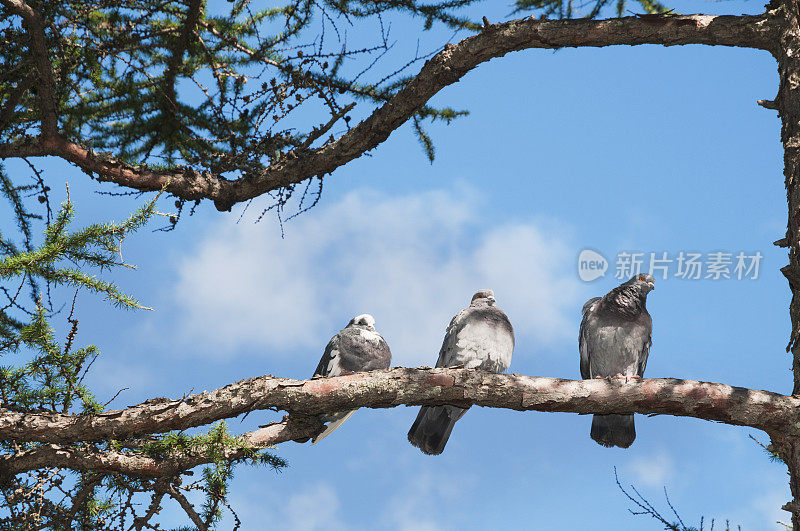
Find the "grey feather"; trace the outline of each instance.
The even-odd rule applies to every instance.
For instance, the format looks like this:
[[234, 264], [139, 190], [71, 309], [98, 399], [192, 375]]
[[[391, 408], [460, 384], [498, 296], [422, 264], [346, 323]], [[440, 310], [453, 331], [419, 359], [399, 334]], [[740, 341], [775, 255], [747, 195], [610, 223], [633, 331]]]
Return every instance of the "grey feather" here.
[[[579, 332], [580, 371], [583, 379], [599, 377], [628, 376], [643, 376], [651, 344], [652, 320], [646, 308], [646, 296], [654, 287], [654, 278], [649, 275], [637, 275], [628, 281], [613, 289], [605, 297], [589, 299], [583, 308], [583, 317]], [[626, 448], [632, 444], [635, 438], [634, 420], [632, 415], [594, 415], [590, 435], [598, 444], [609, 447], [615, 446]]]
[[[476, 292], [469, 307], [456, 314], [448, 326], [436, 365], [436, 367], [446, 367], [461, 366], [468, 368], [500, 372], [507, 370], [510, 364], [514, 346], [514, 338], [513, 327], [504, 312], [496, 306], [492, 290], [481, 290]], [[442, 453], [456, 422], [466, 413], [467, 409], [449, 405], [441, 406], [423, 406], [420, 411], [408, 434], [409, 441], [424, 453], [431, 455], [437, 455]]]
[[[381, 335], [377, 333], [374, 327], [374, 318], [366, 313], [352, 319], [346, 327], [331, 338], [315, 371], [314, 377], [331, 377], [354, 372], [362, 372], [389, 368], [391, 361], [391, 352], [388, 345]], [[329, 435], [344, 423], [357, 410], [348, 410], [319, 416], [320, 421], [327, 424], [324, 430], [312, 440], [314, 444], [318, 442]]]

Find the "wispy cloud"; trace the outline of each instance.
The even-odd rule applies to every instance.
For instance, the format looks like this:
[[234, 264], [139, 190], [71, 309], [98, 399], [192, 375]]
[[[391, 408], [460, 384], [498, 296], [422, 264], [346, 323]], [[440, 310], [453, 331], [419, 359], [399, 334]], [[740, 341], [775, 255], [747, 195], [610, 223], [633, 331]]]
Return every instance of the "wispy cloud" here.
[[[277, 531], [341, 531], [351, 528], [343, 522], [341, 501], [336, 489], [324, 480], [304, 485], [291, 494], [278, 490], [265, 490], [263, 485], [252, 484], [245, 486], [241, 485], [233, 493], [231, 500], [234, 508], [245, 529], [253, 529], [268, 528]], [[232, 516], [226, 511], [220, 529], [230, 528]]]
[[308, 531], [344, 529], [344, 525], [340, 519], [340, 500], [332, 486], [320, 482], [306, 490], [293, 494], [289, 499], [283, 511], [283, 517], [281, 521], [285, 522], [285, 529], [297, 531]]
[[729, 518], [731, 523], [741, 525], [742, 529], [765, 529], [786, 530], [785, 526], [781, 526], [778, 522], [791, 522], [790, 512], [784, 511], [781, 507], [793, 498], [786, 481], [785, 467], [782, 472], [772, 471], [765, 473], [761, 471], [754, 471], [751, 475], [750, 485], [753, 489], [754, 494], [749, 502], [735, 507], [727, 507], [725, 511], [719, 511], [725, 518]]
[[467, 305], [475, 289], [494, 288], [499, 306], [507, 312], [518, 334], [529, 335], [534, 343], [545, 344], [572, 336], [580, 289], [574, 270], [574, 252], [562, 227], [528, 220], [511, 224], [494, 223], [482, 215], [478, 198], [468, 193], [430, 192], [395, 198], [373, 192], [355, 191], [337, 202], [321, 206], [288, 224], [286, 237], [282, 240], [274, 224], [221, 221], [179, 265], [176, 299], [180, 303], [181, 333], [217, 356], [247, 346], [281, 349], [321, 347], [356, 314], [371, 313], [376, 317], [377, 327], [392, 347], [395, 365], [431, 364], [435, 361], [447, 322], [459, 310]]
[[470, 499], [475, 493], [475, 479], [463, 474], [450, 472], [444, 473], [438, 468], [439, 475], [429, 471], [419, 472], [412, 477], [407, 477], [400, 487], [390, 499], [384, 512], [386, 517], [384, 522], [387, 528], [403, 531], [435, 531], [460, 528], [463, 522], [459, 522], [456, 513], [460, 513], [463, 500]]
[[675, 466], [672, 459], [666, 452], [659, 451], [650, 455], [635, 457], [626, 468], [635, 476], [634, 482], [648, 487], [664, 487], [675, 473]]

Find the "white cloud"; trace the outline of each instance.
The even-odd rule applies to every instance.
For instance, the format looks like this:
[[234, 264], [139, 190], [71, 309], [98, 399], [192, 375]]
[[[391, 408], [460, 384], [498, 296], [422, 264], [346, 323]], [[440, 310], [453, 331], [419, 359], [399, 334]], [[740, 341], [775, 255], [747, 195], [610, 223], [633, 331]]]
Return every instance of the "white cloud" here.
[[771, 470], [766, 473], [762, 471], [753, 472], [749, 484], [754, 494], [749, 502], [733, 507], [728, 507], [718, 512], [723, 515], [733, 524], [741, 525], [742, 529], [768, 529], [785, 530], [786, 528], [777, 522], [791, 522], [791, 514], [780, 508], [792, 498], [787, 479], [785, 468], [781, 465], [776, 465], [776, 470]]
[[[434, 470], [405, 469], [387, 464], [392, 470], [397, 489], [387, 489], [385, 500], [380, 506], [366, 510], [358, 505], [359, 494], [351, 489], [364, 487], [363, 479], [356, 479], [356, 488], [344, 481], [335, 481], [336, 485], [324, 480], [308, 482], [294, 487], [293, 493], [285, 489], [264, 489], [264, 484], [255, 479], [246, 485], [240, 485], [233, 490], [230, 501], [244, 529], [265, 528], [258, 523], [269, 522], [269, 528], [278, 531], [345, 531], [353, 529], [382, 529], [402, 531], [444, 531], [452, 529], [462, 529], [469, 514], [463, 511], [463, 500], [476, 497], [479, 485], [475, 477], [454, 469], [444, 470], [437, 466]], [[169, 521], [177, 523], [186, 518], [175, 506], [169, 505]], [[232, 515], [226, 511], [219, 528], [228, 530], [232, 525]], [[370, 516], [373, 509], [376, 517]]]
[[[232, 494], [232, 506], [245, 529], [269, 528], [278, 531], [341, 531], [350, 528], [342, 520], [341, 501], [337, 492], [329, 483], [323, 482], [307, 484], [290, 494], [279, 491], [265, 491], [262, 484], [240, 485]], [[232, 516], [226, 512], [220, 526], [221, 530], [230, 528]], [[262, 522], [270, 522], [269, 526], [265, 526]]]
[[628, 468], [638, 479], [633, 482], [649, 487], [662, 487], [666, 485], [675, 472], [675, 467], [672, 459], [666, 452], [661, 451], [648, 456], [640, 456], [631, 460]]
[[474, 494], [476, 481], [471, 477], [452, 471], [445, 472], [440, 469], [437, 475], [429, 471], [419, 471], [407, 479], [390, 499], [384, 512], [386, 516], [385, 521], [388, 528], [403, 531], [436, 531], [461, 528], [462, 522], [456, 521], [463, 500], [470, 499]]
[[340, 503], [337, 493], [330, 485], [320, 483], [293, 495], [289, 499], [283, 511], [284, 518], [280, 519], [285, 523], [285, 529], [299, 531], [309, 531], [339, 529], [344, 527], [339, 517]]
[[547, 344], [573, 335], [580, 290], [571, 247], [567, 244], [563, 228], [540, 222], [506, 224], [492, 223], [484, 215], [478, 198], [468, 193], [425, 192], [400, 198], [359, 190], [335, 203], [324, 204], [286, 224], [286, 238], [282, 240], [274, 222], [234, 224], [225, 219], [213, 228], [198, 247], [179, 264], [176, 300], [180, 301], [182, 333], [218, 356], [244, 346], [264, 347], [268, 353], [290, 348], [323, 348], [328, 339], [358, 313], [371, 313], [393, 352], [395, 365], [434, 364], [449, 318], [468, 304], [473, 291], [490, 286], [520, 335], [527, 335], [536, 344]]

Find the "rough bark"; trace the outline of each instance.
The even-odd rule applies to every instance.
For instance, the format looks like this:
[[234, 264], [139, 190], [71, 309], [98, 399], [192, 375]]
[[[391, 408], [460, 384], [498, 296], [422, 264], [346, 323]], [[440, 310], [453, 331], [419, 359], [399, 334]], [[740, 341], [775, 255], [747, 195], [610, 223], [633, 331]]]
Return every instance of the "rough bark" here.
[[[794, 383], [792, 396], [709, 383], [669, 379], [633, 381], [578, 381], [495, 374], [455, 369], [399, 369], [320, 380], [299, 381], [268, 377], [250, 379], [210, 392], [177, 400], [157, 399], [120, 411], [88, 416], [29, 414], [0, 410], [0, 438], [46, 443], [37, 448], [1, 457], [0, 474], [13, 474], [48, 466], [117, 472], [145, 477], [170, 476], [211, 460], [201, 451], [156, 459], [128, 452], [101, 452], [90, 445], [74, 446], [75, 442], [136, 437], [202, 425], [253, 410], [277, 408], [301, 414], [242, 436], [252, 447], [262, 447], [316, 434], [320, 424], [308, 420], [318, 413], [361, 407], [434, 404], [477, 405], [523, 410], [587, 413], [637, 413], [688, 416], [762, 429], [769, 434], [777, 451], [788, 465], [793, 500], [783, 507], [792, 513], [793, 528], [800, 529], [800, 355], [800, 93], [800, 4], [792, 0], [774, 0], [762, 16], [642, 16], [600, 21], [584, 20], [546, 21], [526, 19], [488, 26], [481, 33], [444, 48], [394, 97], [343, 136], [319, 149], [308, 149], [236, 181], [190, 169], [165, 172], [130, 166], [93, 152], [59, 134], [54, 78], [43, 23], [35, 11], [22, 0], [0, 0], [5, 7], [20, 17], [29, 37], [35, 80], [29, 76], [18, 85], [16, 95], [1, 108], [0, 129], [11, 119], [15, 98], [32, 83], [37, 86], [37, 103], [42, 121], [41, 137], [0, 146], [0, 157], [58, 156], [103, 180], [138, 190], [162, 190], [188, 200], [210, 199], [221, 210], [279, 188], [331, 172], [380, 144], [443, 88], [457, 81], [483, 62], [523, 49], [647, 44], [674, 45], [697, 44], [745, 47], [771, 51], [779, 65], [780, 85], [776, 100], [759, 102], [766, 108], [777, 109], [781, 118], [789, 218], [786, 238], [775, 243], [789, 247], [789, 264], [783, 270], [792, 291], [790, 350], [793, 356]], [[193, 0], [184, 23], [180, 45], [169, 65], [168, 88], [172, 90], [179, 63], [203, 3]]]
[[[0, 485], [3, 478], [30, 471], [54, 466], [79, 471], [91, 471], [109, 473], [118, 473], [143, 478], [174, 477], [197, 466], [213, 462], [217, 456], [211, 454], [201, 447], [191, 451], [182, 451], [158, 458], [147, 456], [140, 452], [122, 451], [105, 451], [90, 447], [74, 447], [52, 444], [48, 444], [12, 455], [0, 456]], [[239, 449], [229, 448], [224, 449], [224, 459], [235, 460], [244, 457], [248, 449], [263, 449], [289, 441], [313, 437], [323, 430], [323, 425], [314, 417], [295, 415], [239, 436], [241, 441], [245, 446]]]
[[87, 415], [0, 412], [0, 438], [22, 442], [64, 443], [128, 438], [200, 426], [255, 410], [277, 409], [311, 415], [361, 407], [384, 408], [402, 405], [475, 405], [526, 411], [589, 413], [635, 413], [686, 416], [751, 427], [770, 432], [795, 433], [794, 423], [800, 422], [800, 398], [713, 383], [674, 379], [614, 380], [575, 380], [484, 372], [465, 369], [396, 368], [331, 378], [296, 380], [266, 376], [243, 380], [216, 390], [174, 399], [154, 399], [123, 410]]
[[[118, 440], [199, 426], [254, 410], [280, 409], [295, 413], [282, 421], [242, 435], [242, 441], [252, 448], [261, 448], [318, 434], [321, 426], [314, 416], [318, 414], [357, 407], [384, 408], [402, 405], [475, 405], [526, 411], [589, 413], [636, 413], [687, 416], [764, 430], [776, 439], [796, 435], [800, 429], [800, 398], [713, 383], [674, 379], [619, 379], [569, 380], [513, 374], [500, 374], [464, 369], [395, 368], [388, 370], [303, 381], [264, 376], [240, 381], [220, 389], [174, 400], [162, 399], [152, 400], [123, 410], [94, 415], [28, 414], [6, 411], [0, 412], [0, 437], [20, 443], [33, 441], [47, 443], [34, 449], [2, 457], [0, 475], [11, 475], [48, 466], [119, 473], [144, 477], [169, 477], [212, 460], [202, 449], [172, 455], [166, 458], [154, 458], [128, 451], [101, 451], [89, 445], [67, 446], [78, 441]], [[234, 459], [243, 455], [243, 451], [232, 450], [225, 456]]]
[[[800, 187], [798, 181], [800, 177], [800, 7], [796, 2], [785, 0], [772, 2], [770, 6], [780, 19], [781, 34], [773, 53], [778, 63], [780, 82], [777, 98], [768, 107], [777, 109], [782, 122], [781, 138], [784, 148], [784, 173], [789, 212], [786, 239], [775, 244], [789, 247], [789, 265], [781, 269], [788, 281], [793, 296], [790, 304], [791, 334], [787, 350], [792, 352], [794, 381], [792, 395], [800, 397]], [[792, 513], [793, 529], [800, 529], [800, 442], [797, 438], [782, 434], [778, 437], [773, 437], [773, 442], [788, 466], [793, 500], [782, 508]]]
[[536, 20], [529, 18], [488, 26], [479, 34], [447, 46], [425, 64], [417, 75], [389, 101], [339, 139], [320, 148], [304, 150], [273, 164], [264, 170], [235, 180], [191, 169], [159, 173], [144, 167], [131, 167], [116, 161], [100, 158], [79, 144], [56, 134], [45, 134], [39, 138], [0, 147], [0, 158], [50, 155], [64, 158], [100, 180], [139, 190], [165, 190], [179, 197], [190, 200], [211, 199], [220, 210], [228, 210], [235, 204], [316, 176], [322, 177], [379, 145], [443, 88], [456, 82], [478, 65], [511, 52], [530, 48], [595, 47], [650, 44], [673, 45], [697, 44], [745, 47], [772, 51], [780, 28], [771, 15], [753, 16], [721, 16], [692, 15], [688, 16], [647, 16], [602, 20]]

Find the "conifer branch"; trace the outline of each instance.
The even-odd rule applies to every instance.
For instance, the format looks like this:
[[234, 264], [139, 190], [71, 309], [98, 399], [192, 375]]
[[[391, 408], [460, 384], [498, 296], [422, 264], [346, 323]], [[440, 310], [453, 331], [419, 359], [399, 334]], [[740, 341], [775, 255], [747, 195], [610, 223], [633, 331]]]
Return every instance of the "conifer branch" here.
[[42, 134], [51, 135], [57, 133], [58, 123], [58, 115], [55, 94], [55, 84], [52, 65], [49, 56], [49, 51], [42, 18], [34, 9], [22, 0], [0, 0], [3, 5], [22, 18], [24, 27], [28, 33], [30, 41], [29, 45], [31, 53], [38, 76], [37, 93], [37, 98], [41, 119]]
[[177, 44], [171, 56], [167, 62], [167, 67], [163, 78], [162, 91], [162, 96], [164, 99], [164, 111], [174, 120], [178, 103], [176, 95], [175, 83], [177, 78], [178, 71], [183, 61], [184, 54], [193, 35], [195, 29], [201, 17], [204, 0], [191, 0], [186, 16], [179, 35]]
[[8, 98], [0, 108], [0, 134], [11, 123], [14, 117], [15, 110], [25, 92], [30, 89], [36, 79], [34, 71], [28, 71], [26, 75], [17, 83], [12, 94]]
[[197, 527], [198, 531], [207, 531], [208, 527], [202, 520], [186, 497], [176, 489], [174, 485], [167, 485], [167, 492], [172, 498], [176, 500], [187, 515]]
[[229, 210], [232, 206], [274, 190], [294, 185], [316, 176], [322, 177], [379, 145], [395, 130], [423, 109], [429, 100], [443, 88], [458, 81], [467, 73], [482, 63], [514, 51], [533, 48], [556, 49], [564, 47], [601, 47], [615, 45], [659, 44], [668, 46], [690, 44], [743, 47], [772, 51], [776, 45], [779, 29], [770, 13], [757, 16], [713, 16], [705, 15], [665, 16], [653, 15], [604, 20], [536, 20], [529, 18], [493, 25], [481, 32], [454, 45], [448, 45], [425, 64], [417, 75], [409, 80], [399, 91], [367, 118], [339, 138], [315, 149], [300, 150], [279, 158], [263, 169], [248, 169], [241, 179], [229, 180], [209, 172], [184, 169], [163, 172], [143, 166], [132, 166], [105, 156], [100, 156], [84, 146], [57, 135], [0, 144], [0, 158], [31, 156], [58, 156], [76, 164], [86, 173], [97, 175], [98, 179], [141, 191], [164, 190], [185, 200], [211, 199], [220, 210]]
[[191, 450], [169, 450], [166, 455], [152, 456], [140, 451], [101, 450], [90, 446], [77, 447], [64, 445], [46, 444], [20, 453], [0, 455], [0, 484], [4, 476], [8, 477], [30, 471], [54, 466], [79, 471], [92, 471], [106, 473], [118, 473], [140, 478], [173, 477], [198, 466], [221, 460], [232, 462], [253, 459], [258, 451], [284, 442], [312, 437], [322, 431], [323, 425], [313, 417], [295, 415], [238, 436], [235, 444], [226, 445], [218, 456], [202, 448]]

